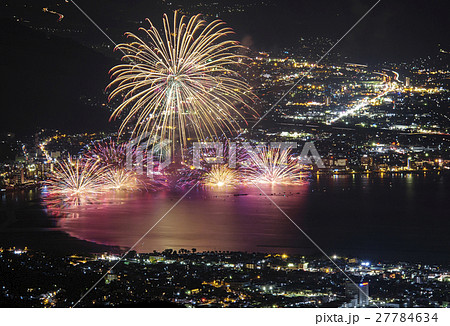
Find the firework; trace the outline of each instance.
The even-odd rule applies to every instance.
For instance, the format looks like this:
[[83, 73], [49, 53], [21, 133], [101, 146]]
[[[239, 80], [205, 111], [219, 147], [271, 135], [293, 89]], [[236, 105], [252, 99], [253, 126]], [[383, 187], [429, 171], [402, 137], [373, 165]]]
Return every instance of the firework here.
[[56, 166], [50, 175], [49, 179], [45, 182], [46, 188], [44, 202], [50, 214], [59, 216], [63, 211], [80, 206], [83, 206], [97, 202], [97, 198], [100, 193], [104, 191], [103, 178], [101, 174], [103, 169], [99, 166], [98, 162], [80, 160], [72, 161], [70, 158], [66, 161], [58, 162]]
[[[99, 142], [89, 146], [83, 155], [83, 159], [89, 161], [96, 161], [98, 165], [104, 168], [101, 175], [104, 180], [104, 188], [106, 191], [111, 190], [140, 190], [144, 188], [148, 190], [158, 188], [164, 187], [164, 181], [160, 176], [160, 171], [161, 159], [164, 155], [164, 148], [161, 148], [161, 143], [156, 143], [157, 139], [151, 144], [147, 143], [144, 147], [136, 146], [136, 144], [119, 144], [111, 140]], [[155, 161], [155, 157], [160, 160]], [[146, 173], [151, 170], [151, 174]]]
[[238, 42], [225, 39], [233, 32], [222, 21], [216, 20], [208, 24], [197, 15], [189, 19], [182, 15], [180, 19], [175, 11], [173, 22], [164, 14], [163, 21], [163, 34], [149, 21], [150, 29], [139, 28], [145, 33], [146, 40], [131, 33], [125, 34], [131, 39], [131, 43], [120, 44], [116, 47], [125, 54], [122, 59], [127, 62], [114, 67], [111, 71], [112, 81], [108, 87], [114, 88], [109, 98], [123, 97], [123, 101], [112, 114], [111, 120], [125, 113], [119, 132], [121, 135], [127, 126], [131, 125], [134, 137], [157, 136], [162, 140], [179, 140], [181, 146], [186, 147], [188, 137], [194, 136], [201, 140], [238, 129], [238, 120], [245, 120], [239, 107], [250, 108], [246, 103], [254, 97], [248, 84], [232, 69], [241, 65], [247, 57], [234, 53], [243, 48]]
[[104, 191], [104, 180], [103, 176], [104, 168], [99, 166], [98, 162], [78, 160], [74, 161], [70, 160], [59, 162], [50, 176], [46, 183], [50, 194], [58, 195], [73, 196], [93, 195], [98, 194]]
[[135, 173], [134, 172], [119, 168], [111, 168], [107, 169], [103, 175], [105, 188], [115, 190], [126, 190], [130, 191], [139, 189], [139, 183]]
[[239, 176], [237, 171], [229, 168], [225, 165], [213, 165], [210, 171], [206, 173], [204, 180], [204, 184], [210, 186], [216, 186], [220, 187], [225, 186], [231, 186], [235, 185], [238, 181]]
[[[84, 155], [85, 160], [92, 161], [98, 161], [99, 164], [103, 166], [121, 168], [125, 167], [126, 161], [127, 149], [125, 144], [118, 144], [111, 140], [108, 142], [99, 142], [92, 146]], [[134, 155], [132, 153], [128, 155]]]
[[299, 164], [293, 160], [290, 154], [290, 149], [283, 149], [271, 146], [262, 148], [259, 152], [251, 152], [250, 155], [251, 163], [247, 171], [247, 179], [252, 182], [259, 183], [282, 184], [299, 184], [303, 183], [303, 178], [301, 168]]

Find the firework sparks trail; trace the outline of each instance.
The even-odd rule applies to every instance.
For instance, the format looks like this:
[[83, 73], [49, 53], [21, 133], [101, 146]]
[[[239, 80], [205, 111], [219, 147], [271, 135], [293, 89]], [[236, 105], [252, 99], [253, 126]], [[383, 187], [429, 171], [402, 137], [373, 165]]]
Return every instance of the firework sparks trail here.
[[[148, 190], [163, 186], [159, 179], [149, 178], [144, 171], [146, 169], [153, 169], [153, 162], [149, 162], [148, 152], [142, 151], [138, 148], [130, 146], [126, 144], [119, 144], [111, 140], [107, 142], [98, 142], [87, 150], [82, 157], [87, 160], [98, 161], [99, 165], [105, 167], [102, 174], [105, 189], [110, 190], [125, 190], [129, 191], [140, 190], [144, 188]], [[139, 169], [141, 173], [137, 173]]]
[[43, 10], [41, 11], [56, 15], [58, 16], [58, 20], [56, 21], [61, 22], [64, 17], [64, 15], [60, 13], [50, 10], [47, 8], [43, 8]]
[[278, 147], [272, 147], [268, 146], [263, 148], [259, 151], [250, 153], [251, 164], [248, 167], [246, 177], [250, 182], [255, 183], [286, 184], [300, 184], [304, 183], [301, 167], [290, 155], [291, 149], [282, 149]]
[[227, 186], [233, 186], [237, 184], [239, 180], [239, 175], [238, 171], [234, 170], [223, 164], [221, 165], [213, 165], [210, 171], [206, 173], [204, 178], [203, 183], [208, 186], [216, 186], [220, 187]]
[[108, 87], [114, 88], [110, 95], [110, 99], [122, 96], [123, 101], [112, 114], [111, 119], [119, 117], [123, 112], [125, 115], [118, 134], [123, 134], [127, 126], [131, 125], [134, 137], [148, 133], [159, 136], [161, 140], [179, 140], [181, 146], [185, 147], [189, 137], [194, 136], [198, 139], [215, 136], [219, 133], [231, 132], [239, 129], [238, 120], [245, 120], [240, 108], [250, 109], [246, 102], [254, 98], [249, 85], [232, 68], [243, 65], [247, 57], [234, 53], [244, 47], [237, 42], [225, 39], [233, 31], [218, 19], [208, 24], [197, 15], [189, 19], [184, 16], [179, 18], [176, 11], [172, 23], [165, 14], [163, 18], [164, 33], [160, 33], [156, 27], [148, 20], [150, 28], [140, 28], [145, 34], [146, 40], [131, 33], [125, 34], [131, 39], [131, 43], [120, 44], [115, 48], [126, 54], [122, 59], [127, 62], [116, 66], [111, 71], [112, 81]]
[[50, 194], [64, 195], [68, 196], [89, 195], [98, 194], [104, 192], [104, 181], [103, 176], [104, 168], [100, 166], [98, 161], [89, 161], [78, 160], [74, 161], [70, 159], [58, 163], [47, 182], [48, 190]]
[[106, 190], [103, 176], [104, 168], [99, 165], [98, 161], [74, 160], [69, 158], [58, 163], [50, 175], [49, 179], [45, 182], [46, 188], [44, 202], [49, 212], [55, 215], [60, 215], [62, 211], [80, 206], [84, 206], [98, 202], [98, 196]]
[[141, 185], [135, 173], [122, 168], [110, 168], [105, 170], [105, 172], [103, 176], [105, 184], [105, 189], [118, 190], [124, 190], [131, 191], [138, 190]]
[[[125, 168], [126, 162], [127, 148], [125, 144], [119, 144], [111, 140], [107, 142], [99, 142], [93, 145], [83, 156], [86, 160], [98, 161], [100, 165], [105, 166], [119, 168]], [[132, 153], [128, 155], [133, 155]]]
[[[217, 152], [217, 148], [209, 147], [202, 148], [198, 154], [193, 147], [190, 148], [189, 153], [191, 157], [195, 157], [196, 155], [200, 155], [199, 162], [200, 166], [196, 166], [194, 162], [185, 163], [182, 167], [182, 174], [178, 179], [176, 183], [176, 188], [182, 188], [190, 186], [196, 182], [200, 182], [204, 185], [223, 185], [221, 181], [213, 181], [214, 178], [219, 178], [220, 173], [224, 173], [231, 172], [227, 175], [233, 180], [232, 184], [235, 184], [240, 178], [240, 170], [243, 166], [243, 162], [248, 159], [248, 155], [244, 148], [236, 146], [236, 143], [231, 143], [231, 140], [221, 137], [213, 144], [222, 144], [222, 156]], [[227, 166], [221, 167], [219, 163], [228, 163]], [[224, 175], [223, 177], [227, 182], [227, 179]]]
[[[143, 188], [145, 184], [139, 180], [134, 172], [126, 170], [124, 168], [102, 165], [99, 159], [95, 161], [85, 159], [73, 161], [70, 159], [59, 162], [46, 182], [44, 202], [49, 212], [55, 215], [60, 215], [68, 210], [82, 206], [86, 207], [92, 204], [100, 203], [104, 204], [114, 191], [135, 191]], [[102, 197], [103, 194], [109, 197]]]

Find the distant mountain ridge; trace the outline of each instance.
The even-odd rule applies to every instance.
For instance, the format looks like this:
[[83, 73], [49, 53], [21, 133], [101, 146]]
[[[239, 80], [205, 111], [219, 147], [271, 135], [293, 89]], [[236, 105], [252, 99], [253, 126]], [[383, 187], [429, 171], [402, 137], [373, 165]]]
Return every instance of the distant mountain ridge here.
[[[110, 127], [108, 120], [110, 113], [108, 109], [99, 105], [107, 100], [104, 90], [109, 82], [108, 70], [118, 63], [70, 39], [53, 36], [48, 36], [44, 33], [30, 29], [14, 21], [0, 20], [0, 26], [1, 30], [0, 43], [2, 47], [0, 65], [2, 73], [1, 92], [2, 129], [15, 132], [26, 133], [37, 128], [55, 128], [66, 131], [83, 131], [100, 130]], [[92, 105], [87, 104], [89, 98], [96, 99], [99, 103]]]

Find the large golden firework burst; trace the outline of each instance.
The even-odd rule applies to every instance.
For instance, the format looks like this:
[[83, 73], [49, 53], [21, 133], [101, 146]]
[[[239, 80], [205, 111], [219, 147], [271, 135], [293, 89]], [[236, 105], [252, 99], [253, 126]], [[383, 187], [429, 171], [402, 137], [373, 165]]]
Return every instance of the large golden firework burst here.
[[250, 87], [234, 69], [242, 64], [248, 57], [236, 53], [244, 47], [237, 42], [227, 39], [233, 33], [231, 28], [225, 26], [224, 22], [218, 20], [208, 23], [197, 15], [188, 19], [175, 13], [172, 23], [166, 15], [163, 16], [163, 30], [162, 34], [147, 18], [151, 28], [140, 28], [145, 34], [145, 39], [130, 33], [126, 33], [132, 42], [118, 45], [116, 49], [120, 50], [125, 54], [121, 60], [125, 63], [115, 66], [111, 71], [112, 81], [108, 87], [113, 88], [110, 99], [123, 95], [123, 100], [110, 117], [115, 118], [125, 113], [120, 129], [121, 135], [127, 126], [132, 126], [133, 136], [140, 137], [147, 135], [156, 136], [163, 140], [179, 140], [182, 147], [186, 147], [188, 137], [195, 137], [199, 140], [238, 130], [240, 121], [245, 121], [242, 109], [250, 109], [247, 103], [254, 98]]

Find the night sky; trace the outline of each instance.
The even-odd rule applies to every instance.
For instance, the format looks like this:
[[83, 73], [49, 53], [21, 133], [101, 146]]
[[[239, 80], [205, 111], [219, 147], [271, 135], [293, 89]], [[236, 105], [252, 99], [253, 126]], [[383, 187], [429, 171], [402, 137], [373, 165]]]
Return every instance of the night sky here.
[[[110, 111], [103, 107], [89, 106], [83, 99], [94, 98], [105, 102], [104, 90], [109, 81], [108, 70], [118, 62], [119, 56], [104, 46], [110, 42], [70, 3], [53, 0], [1, 1], [1, 57], [0, 64], [3, 76], [1, 89], [2, 105], [2, 131], [10, 131], [18, 133], [31, 133], [38, 128], [44, 127], [72, 131], [86, 130], [115, 129], [108, 121]], [[220, 0], [198, 2], [188, 1], [101, 0], [97, 1], [77, 0], [77, 4], [84, 10], [118, 43], [125, 41], [123, 34], [126, 30], [134, 32], [146, 16], [160, 26], [162, 13], [181, 8], [190, 13], [205, 13], [216, 14], [235, 30], [236, 38], [255, 50], [276, 51], [296, 44], [301, 37], [326, 37], [336, 41], [377, 1], [355, 0], [333, 1], [230, 1]], [[398, 1], [386, 0], [381, 2], [344, 40], [335, 50], [357, 62], [368, 63], [381, 63], [385, 61], [401, 62], [424, 56], [437, 54], [439, 49], [450, 50], [448, 12], [448, 1]], [[239, 3], [248, 5], [243, 12], [224, 12], [224, 6], [234, 7]], [[63, 13], [65, 18], [57, 23], [57, 16], [42, 12], [43, 7]], [[80, 30], [76, 33], [52, 32], [43, 28]], [[217, 1], [220, 5], [210, 5]]]

